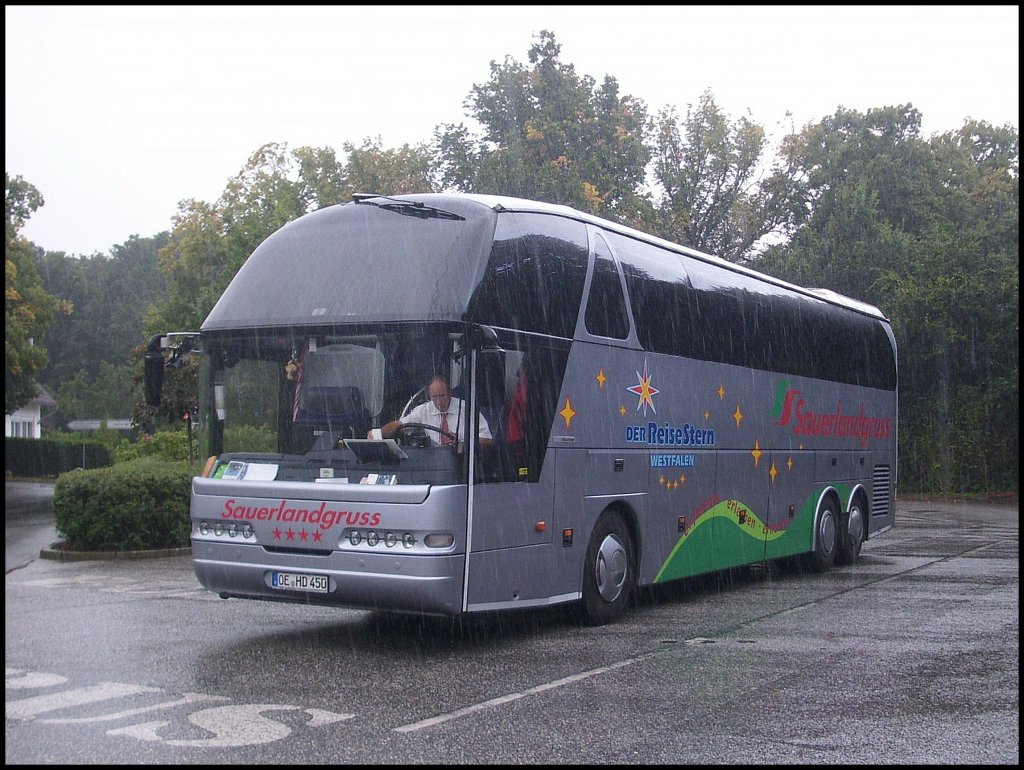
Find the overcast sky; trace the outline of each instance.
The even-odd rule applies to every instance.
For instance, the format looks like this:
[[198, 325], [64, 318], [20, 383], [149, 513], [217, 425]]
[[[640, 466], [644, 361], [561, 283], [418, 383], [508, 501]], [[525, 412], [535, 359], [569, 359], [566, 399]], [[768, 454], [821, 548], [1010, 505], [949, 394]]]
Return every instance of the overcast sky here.
[[617, 78], [621, 94], [643, 99], [651, 115], [671, 104], [683, 115], [707, 88], [732, 121], [744, 115], [763, 125], [773, 138], [834, 113], [839, 106], [860, 111], [909, 102], [922, 113], [924, 136], [958, 129], [967, 117], [1019, 128], [1019, 6], [394, 6], [5, 6], [5, 168], [37, 187], [46, 200], [21, 233], [44, 249], [75, 254], [105, 253], [134, 234], [147, 238], [170, 228], [181, 199], [215, 201], [257, 148], [269, 142], [340, 149], [343, 142], [379, 137], [386, 148], [429, 141], [438, 124], [468, 122], [464, 102], [473, 86], [489, 81], [490, 61], [528, 63], [527, 52], [540, 30], [554, 31], [562, 62], [599, 82], [607, 75]]

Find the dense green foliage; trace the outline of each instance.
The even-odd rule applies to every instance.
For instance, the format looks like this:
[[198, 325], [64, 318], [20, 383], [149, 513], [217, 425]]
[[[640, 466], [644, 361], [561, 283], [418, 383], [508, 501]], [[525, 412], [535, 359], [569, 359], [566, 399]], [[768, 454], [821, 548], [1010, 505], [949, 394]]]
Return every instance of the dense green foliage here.
[[114, 451], [114, 460], [118, 463], [147, 458], [170, 460], [189, 460], [195, 449], [193, 437], [193, 446], [190, 451], [189, 443], [190, 439], [188, 432], [184, 429], [178, 430], [160, 430], [153, 433], [144, 435], [137, 442], [125, 442], [117, 446]]
[[[56, 317], [43, 338], [51, 357], [49, 363], [39, 374], [39, 380], [56, 394], [60, 385], [79, 378], [83, 383], [97, 380], [103, 367], [119, 367], [128, 363], [131, 351], [142, 341], [139, 334], [148, 306], [166, 293], [166, 280], [158, 268], [157, 252], [170, 242], [170, 233], [164, 232], [150, 238], [130, 237], [125, 243], [113, 246], [108, 256], [98, 254], [70, 258], [62, 252], [45, 252], [35, 262], [43, 284], [49, 292], [73, 304], [74, 312]], [[129, 404], [122, 404], [111, 417], [127, 417], [130, 411]], [[93, 413], [77, 414], [73, 417], [107, 416]], [[113, 385], [114, 378], [103, 378], [107, 387]], [[64, 398], [58, 398], [61, 407], [65, 409]]]
[[[247, 255], [269, 234], [307, 211], [346, 200], [355, 192], [398, 193], [447, 190], [513, 195], [567, 204], [807, 286], [827, 288], [876, 305], [892, 319], [900, 351], [900, 491], [958, 492], [1016, 490], [1019, 480], [1019, 141], [1017, 129], [972, 120], [956, 131], [922, 138], [920, 113], [909, 104], [859, 111], [841, 109], [790, 134], [773, 150], [762, 127], [747, 116], [733, 121], [717, 107], [710, 89], [682, 115], [671, 105], [652, 116], [643, 101], [621, 93], [613, 76], [598, 82], [562, 60], [553, 33], [541, 32], [524, 61], [492, 62], [489, 80], [471, 86], [465, 107], [479, 134], [458, 123], [438, 126], [430, 143], [387, 150], [377, 139], [343, 143], [343, 161], [330, 149], [267, 144], [257, 150], [216, 202], [182, 201], [171, 233], [129, 241], [106, 257], [82, 260], [32, 249], [17, 237], [17, 229], [43, 201], [30, 184], [8, 178], [8, 289], [12, 267], [33, 300], [16, 307], [16, 351], [36, 361], [19, 371], [40, 371], [68, 417], [125, 417], [129, 412], [146, 432], [168, 424], [178, 428], [196, 393], [194, 361], [167, 373], [162, 410], [151, 410], [140, 403], [141, 347], [152, 333], [197, 329]], [[30, 320], [37, 340], [56, 302], [74, 303], [76, 313], [51, 323], [45, 346], [60, 353], [50, 365], [25, 343]], [[8, 334], [8, 403], [26, 395], [13, 387], [10, 330]], [[122, 280], [133, 289], [119, 293], [112, 286]], [[111, 303], [124, 305], [110, 318]]]
[[117, 464], [109, 468], [75, 471], [61, 475], [55, 484], [53, 500], [56, 528], [70, 550], [97, 551], [126, 551], [184, 547], [188, 545], [190, 531], [189, 510], [191, 478], [197, 471], [189, 462], [143, 459]]
[[1019, 254], [1018, 250], [1019, 150], [1017, 131], [970, 121], [960, 131], [925, 140], [919, 136], [921, 115], [908, 105], [860, 113], [843, 110], [787, 139], [785, 150], [794, 166], [805, 170], [796, 187], [810, 213], [787, 244], [771, 249], [755, 266], [799, 284], [830, 288], [877, 305], [891, 317], [897, 340], [900, 369], [900, 478], [903, 489], [944, 492], [1016, 489], [1019, 482]]
[[22, 438], [5, 438], [5, 470], [15, 476], [27, 478], [52, 478], [70, 470], [106, 467], [112, 464], [112, 453], [109, 446], [98, 438], [82, 434], [49, 434], [40, 439]]
[[482, 136], [472, 136], [464, 124], [440, 126], [435, 133], [439, 170], [444, 188], [471, 192], [500, 194], [561, 203], [599, 215], [637, 223], [649, 217], [650, 207], [640, 193], [652, 151], [644, 140], [650, 124], [645, 103], [630, 96], [619, 96], [617, 80], [607, 76], [599, 86], [590, 76], [576, 74], [574, 67], [559, 60], [560, 47], [551, 32], [543, 31], [529, 52], [530, 67], [507, 58], [503, 64], [491, 63], [491, 81], [473, 86], [467, 102], [469, 116], [484, 127]]

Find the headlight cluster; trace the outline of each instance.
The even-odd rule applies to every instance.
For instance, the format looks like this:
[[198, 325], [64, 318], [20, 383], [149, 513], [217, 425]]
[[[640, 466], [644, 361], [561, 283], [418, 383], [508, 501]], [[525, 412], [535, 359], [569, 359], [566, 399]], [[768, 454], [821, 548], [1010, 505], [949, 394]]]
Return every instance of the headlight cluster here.
[[[379, 532], [375, 529], [364, 532], [353, 529], [342, 535], [342, 544], [346, 541], [350, 546], [357, 547], [364, 543], [371, 548], [382, 544], [386, 548], [394, 548], [400, 543], [405, 549], [412, 549], [417, 543], [416, 537], [410, 532], [399, 534], [393, 531]], [[425, 536], [423, 540], [423, 545], [429, 548], [447, 548], [454, 544], [454, 536], [450, 533], [432, 533]]]
[[198, 523], [198, 530], [201, 535], [208, 535], [211, 533], [219, 537], [223, 535], [233, 538], [240, 536], [246, 540], [255, 536], [254, 530], [251, 524], [247, 523], [239, 524], [232, 522], [227, 524], [217, 521], [212, 524], [204, 520]]
[[347, 532], [347, 541], [352, 546], [358, 546], [364, 542], [370, 547], [374, 547], [383, 542], [384, 547], [393, 548], [400, 541], [405, 548], [413, 548], [417, 542], [413, 534], [408, 532], [399, 535], [392, 531], [388, 531], [382, 534], [375, 530], [370, 530], [364, 534], [359, 530], [354, 529]]

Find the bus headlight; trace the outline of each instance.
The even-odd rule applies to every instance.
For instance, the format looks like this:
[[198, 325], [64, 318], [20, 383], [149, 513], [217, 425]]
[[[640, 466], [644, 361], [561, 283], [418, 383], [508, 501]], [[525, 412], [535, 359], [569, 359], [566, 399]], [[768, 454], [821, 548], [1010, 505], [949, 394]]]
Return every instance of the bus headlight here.
[[397, 537], [395, 533], [388, 531], [385, 536], [384, 539], [385, 546], [389, 548], [394, 547], [397, 543]]
[[403, 534], [402, 539], [402, 543], [405, 548], [413, 548], [416, 542], [415, 538], [412, 534], [407, 532]]

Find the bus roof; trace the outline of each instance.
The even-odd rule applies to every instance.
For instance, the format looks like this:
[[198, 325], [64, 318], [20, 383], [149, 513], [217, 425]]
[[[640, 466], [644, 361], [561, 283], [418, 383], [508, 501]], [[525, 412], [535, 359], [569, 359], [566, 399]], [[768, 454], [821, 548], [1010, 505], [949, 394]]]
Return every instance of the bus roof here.
[[831, 303], [844, 306], [862, 313], [884, 319], [884, 314], [875, 306], [828, 289], [803, 287], [707, 253], [669, 241], [647, 233], [559, 204], [553, 204], [507, 196], [480, 194], [458, 194], [463, 198], [475, 200], [496, 210], [548, 213], [573, 218], [660, 246], [665, 248], [748, 276], [803, 293], [810, 293]]
[[[203, 331], [280, 326], [305, 326], [343, 322], [368, 323], [387, 321], [460, 321], [486, 267], [498, 214], [505, 212], [527, 212], [562, 216], [654, 244], [667, 250], [880, 319], [886, 318], [876, 307], [828, 290], [803, 288], [734, 263], [565, 206], [507, 196], [459, 193], [425, 193], [388, 196], [358, 193], [350, 203], [329, 206], [296, 219], [268, 236], [246, 260], [202, 325]], [[413, 280], [395, 279], [408, 274]]]

